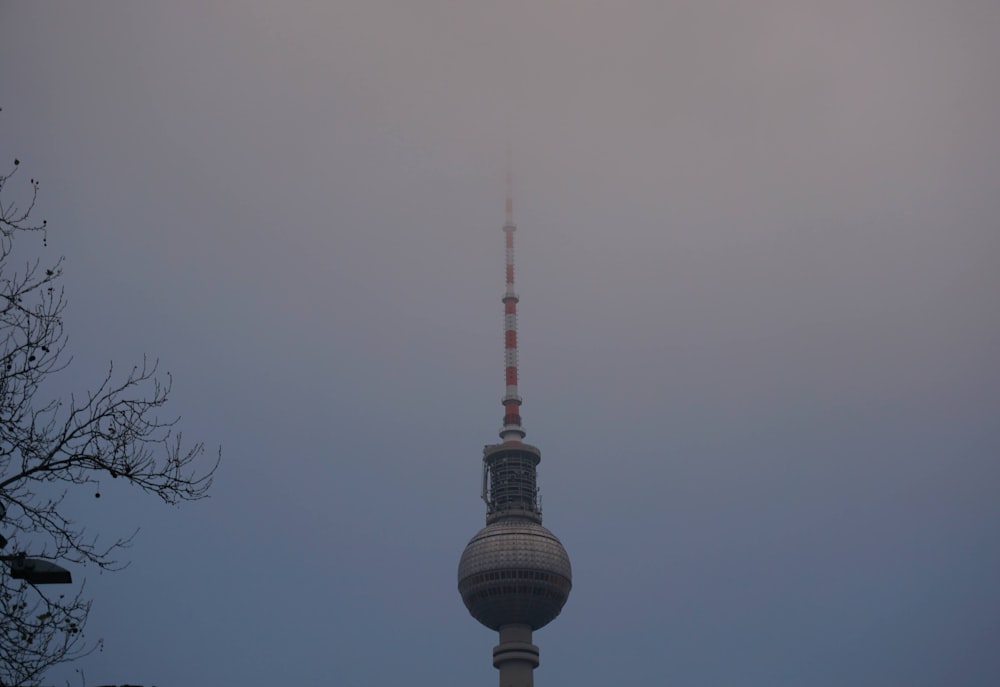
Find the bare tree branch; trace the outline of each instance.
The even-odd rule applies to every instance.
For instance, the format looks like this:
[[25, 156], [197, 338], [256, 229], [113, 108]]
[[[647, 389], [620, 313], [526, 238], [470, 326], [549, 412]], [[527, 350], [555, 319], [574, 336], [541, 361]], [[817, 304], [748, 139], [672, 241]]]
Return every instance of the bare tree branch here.
[[[38, 260], [26, 263], [18, 272], [10, 263], [17, 237], [40, 231], [46, 243], [46, 223], [32, 221], [39, 190], [38, 180], [31, 179], [22, 203], [11, 197], [11, 183], [22, 168], [16, 159], [6, 173], [0, 173], [0, 535], [8, 540], [6, 551], [29, 551], [33, 557], [92, 565], [106, 571], [124, 567], [116, 555], [131, 544], [135, 532], [103, 542], [69, 517], [63, 502], [69, 491], [105, 478], [119, 479], [169, 504], [205, 498], [219, 461], [219, 454], [206, 460], [204, 443], [184, 444], [175, 416], [161, 417], [173, 385], [169, 374], [159, 374], [157, 361], [144, 360], [122, 375], [111, 365], [95, 390], [65, 399], [44, 397], [41, 386], [71, 363], [66, 353], [67, 340], [63, 328], [64, 292], [57, 282], [62, 274], [62, 257], [46, 268]], [[87, 655], [101, 644], [85, 639], [84, 630], [91, 603], [81, 590], [71, 598], [49, 594], [10, 576], [0, 567], [0, 687], [37, 685], [46, 668]]]

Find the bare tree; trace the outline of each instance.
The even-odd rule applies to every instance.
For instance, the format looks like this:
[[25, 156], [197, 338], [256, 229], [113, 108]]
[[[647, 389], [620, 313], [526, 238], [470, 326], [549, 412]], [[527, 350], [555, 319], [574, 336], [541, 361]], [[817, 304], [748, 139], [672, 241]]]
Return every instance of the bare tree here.
[[[33, 258], [18, 269], [12, 266], [15, 243], [33, 234], [46, 243], [46, 224], [32, 219], [39, 188], [37, 179], [21, 185], [20, 204], [10, 197], [21, 167], [17, 158], [0, 175], [0, 547], [7, 539], [4, 553], [29, 550], [33, 557], [113, 569], [122, 567], [116, 554], [130, 543], [133, 535], [102, 541], [69, 517], [64, 499], [74, 489], [108, 477], [120, 479], [170, 504], [205, 498], [219, 459], [205, 459], [204, 444], [185, 445], [173, 419], [158, 417], [171, 392], [171, 376], [157, 374], [157, 363], [145, 361], [121, 375], [112, 366], [94, 391], [78, 396], [46, 399], [42, 384], [67, 367], [66, 338], [63, 329], [64, 293], [59, 284], [63, 259], [47, 266]], [[0, 687], [35, 685], [48, 667], [83, 656], [100, 645], [83, 637], [91, 603], [82, 590], [67, 597], [14, 579], [0, 566]]]

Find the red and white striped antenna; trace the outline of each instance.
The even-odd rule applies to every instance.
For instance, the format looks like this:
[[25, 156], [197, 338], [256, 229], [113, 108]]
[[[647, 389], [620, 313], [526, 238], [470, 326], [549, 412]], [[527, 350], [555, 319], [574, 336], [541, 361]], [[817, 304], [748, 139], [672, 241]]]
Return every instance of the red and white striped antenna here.
[[506, 390], [502, 402], [504, 409], [503, 425], [499, 435], [503, 442], [520, 442], [525, 436], [519, 410], [522, 400], [518, 392], [517, 306], [519, 300], [514, 287], [514, 233], [516, 229], [513, 219], [512, 179], [510, 146], [508, 144], [507, 153], [506, 180], [506, 217], [503, 229], [505, 235], [506, 255], [506, 287], [502, 300], [504, 307], [504, 351]]

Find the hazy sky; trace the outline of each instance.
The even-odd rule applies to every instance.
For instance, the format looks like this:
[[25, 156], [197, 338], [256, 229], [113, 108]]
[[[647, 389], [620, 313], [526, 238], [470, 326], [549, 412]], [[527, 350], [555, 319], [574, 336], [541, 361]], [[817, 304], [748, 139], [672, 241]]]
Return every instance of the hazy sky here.
[[574, 564], [574, 589], [561, 617], [534, 636], [542, 651], [537, 685], [738, 687], [1000, 685], [1000, 51], [1000, 3], [990, 0], [415, 2], [0, 3], [0, 161], [19, 156], [26, 174], [43, 180], [39, 211], [51, 227], [47, 256], [64, 256], [72, 366], [56, 386], [66, 393], [95, 386], [110, 360], [127, 367], [149, 354], [175, 375], [173, 404], [188, 437], [224, 447], [224, 462], [210, 501], [174, 509], [105, 484], [99, 501], [83, 493], [73, 515], [113, 537], [141, 528], [124, 572], [73, 571], [96, 600], [87, 635], [105, 640], [104, 650], [50, 675], [51, 684], [130, 683], [150, 685], [495, 685], [490, 653], [497, 636], [469, 618], [456, 590], [457, 558], [485, 517], [479, 493], [482, 444], [495, 442], [502, 416], [503, 162], [508, 139], [514, 156], [523, 411], [529, 441], [539, 446], [545, 524], [563, 540]]

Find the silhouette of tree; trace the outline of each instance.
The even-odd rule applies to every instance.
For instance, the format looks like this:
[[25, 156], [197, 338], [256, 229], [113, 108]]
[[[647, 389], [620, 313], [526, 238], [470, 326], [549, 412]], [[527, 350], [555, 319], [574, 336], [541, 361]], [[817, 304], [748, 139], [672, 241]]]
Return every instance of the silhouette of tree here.
[[[46, 267], [36, 258], [18, 268], [11, 264], [16, 242], [34, 234], [46, 245], [46, 223], [32, 220], [40, 184], [33, 178], [16, 193], [13, 182], [20, 181], [21, 161], [14, 159], [0, 176], [0, 544], [4, 554], [27, 551], [30, 556], [108, 570], [123, 567], [116, 554], [130, 543], [134, 534], [104, 542], [68, 516], [65, 499], [73, 490], [111, 476], [172, 504], [205, 498], [220, 457], [205, 460], [203, 443], [184, 446], [175, 419], [161, 420], [159, 415], [171, 392], [171, 376], [157, 374], [157, 363], [146, 361], [121, 375], [112, 366], [93, 392], [62, 398], [48, 398], [44, 393], [54, 385], [45, 383], [68, 366], [63, 320], [66, 303], [60, 283], [62, 257]], [[0, 564], [0, 687], [35, 685], [47, 668], [86, 655], [101, 644], [85, 639], [84, 630], [91, 603], [82, 590], [64, 595], [60, 586], [40, 588], [12, 578], [5, 564]]]

